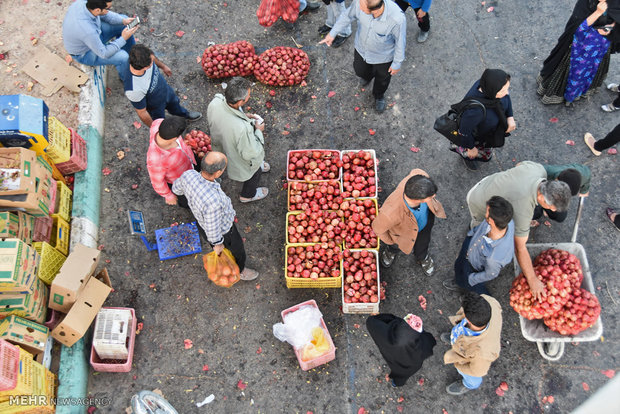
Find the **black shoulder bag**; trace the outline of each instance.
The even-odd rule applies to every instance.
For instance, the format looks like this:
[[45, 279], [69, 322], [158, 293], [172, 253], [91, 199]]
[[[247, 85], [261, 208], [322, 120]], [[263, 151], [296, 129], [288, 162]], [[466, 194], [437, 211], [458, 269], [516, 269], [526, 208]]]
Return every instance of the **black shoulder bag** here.
[[452, 105], [449, 111], [436, 119], [433, 128], [449, 140], [456, 145], [460, 145], [460, 139], [458, 131], [461, 117], [466, 110], [475, 107], [481, 107], [483, 111], [483, 117], [486, 118], [486, 109], [484, 105], [476, 99], [470, 98], [466, 98], [460, 102]]

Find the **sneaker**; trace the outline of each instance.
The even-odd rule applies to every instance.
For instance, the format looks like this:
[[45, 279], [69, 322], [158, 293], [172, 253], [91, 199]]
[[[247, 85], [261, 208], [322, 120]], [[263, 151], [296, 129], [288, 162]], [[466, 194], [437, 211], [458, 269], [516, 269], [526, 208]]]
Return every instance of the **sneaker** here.
[[609, 104], [602, 105], [601, 108], [604, 111], [609, 113], [620, 109], [614, 106], [613, 103], [609, 103]]
[[330, 32], [332, 28], [326, 25], [324, 25], [320, 27], [319, 26], [318, 33], [322, 35], [326, 34]]
[[595, 156], [600, 156], [602, 152], [595, 150], [594, 145], [596, 141], [592, 134], [591, 135], [589, 132], [584, 135], [584, 140], [586, 144], [591, 151]]
[[487, 162], [491, 160], [493, 156], [492, 149], [488, 148], [482, 148], [484, 149], [479, 149], [478, 155], [476, 159], [477, 160], [483, 162]]
[[263, 199], [267, 196], [269, 191], [267, 187], [259, 187], [257, 189], [254, 197], [250, 198], [239, 197], [240, 202], [242, 203], [246, 203]]
[[261, 172], [266, 173], [267, 173], [271, 170], [270, 165], [270, 164], [265, 161], [264, 160], [261, 164], [260, 169], [261, 167]]
[[451, 395], [462, 395], [470, 391], [470, 389], [464, 386], [461, 380], [457, 380], [451, 384], [446, 387], [446, 392]]
[[420, 43], [424, 43], [428, 38], [430, 31], [420, 31], [417, 38], [417, 42]]
[[378, 113], [383, 113], [385, 110], [387, 106], [387, 104], [384, 98], [380, 98], [382, 99], [375, 99], [375, 108]]
[[620, 228], [615, 224], [615, 220], [616, 216], [618, 213], [613, 209], [609, 207], [607, 207], [606, 210], [606, 214], [611, 223], [613, 224], [616, 229], [620, 231]]
[[391, 266], [395, 260], [397, 253], [393, 252], [386, 248], [381, 252], [380, 257], [380, 263], [383, 267], [387, 268], [391, 267]]
[[398, 387], [397, 386], [392, 378], [390, 381], [390, 385], [394, 388]]
[[451, 333], [449, 332], [444, 332], [440, 334], [440, 341], [445, 344], [450, 345], [451, 343]]
[[613, 92], [620, 92], [619, 84], [615, 83], [609, 83], [611, 84], [607, 84], [607, 89]]
[[193, 122], [198, 120], [203, 117], [201, 112], [193, 111], [189, 111], [187, 117], [187, 119], [191, 122]]
[[302, 10], [301, 9], [300, 14], [302, 13], [313, 12], [317, 11], [320, 7], [320, 4], [317, 2], [307, 2], [307, 3], [306, 7]]
[[349, 37], [338, 36], [340, 35], [336, 36], [331, 46], [332, 47], [336, 48], [342, 45], [348, 38]]
[[443, 286], [447, 289], [453, 291], [458, 291], [461, 289], [454, 279], [447, 279], [442, 282]]
[[241, 273], [240, 275], [240, 279], [246, 281], [250, 281], [256, 279], [259, 275], [259, 273], [255, 270], [246, 267]]
[[426, 258], [419, 262], [424, 272], [427, 276], [431, 276], [434, 272], [434, 262], [430, 254], [427, 254]]
[[476, 161], [476, 160], [468, 158], [469, 157], [462, 157], [464, 163], [467, 169], [474, 171], [478, 169], [478, 167]]

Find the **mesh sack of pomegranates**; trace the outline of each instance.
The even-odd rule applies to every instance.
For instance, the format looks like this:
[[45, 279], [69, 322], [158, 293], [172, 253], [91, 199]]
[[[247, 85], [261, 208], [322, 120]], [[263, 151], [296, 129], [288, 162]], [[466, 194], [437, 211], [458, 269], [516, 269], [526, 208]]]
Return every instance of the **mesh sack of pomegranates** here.
[[238, 76], [247, 76], [252, 74], [255, 69], [257, 57], [253, 45], [249, 42], [244, 40], [226, 44], [218, 44], [207, 47], [203, 53], [201, 65], [207, 77], [214, 79]]
[[307, 54], [301, 50], [296, 48], [279, 46], [268, 50], [258, 56], [258, 60], [255, 66], [254, 75], [258, 81], [265, 84], [279, 86], [289, 86], [299, 84], [305, 79], [308, 74], [310, 66], [310, 61]]

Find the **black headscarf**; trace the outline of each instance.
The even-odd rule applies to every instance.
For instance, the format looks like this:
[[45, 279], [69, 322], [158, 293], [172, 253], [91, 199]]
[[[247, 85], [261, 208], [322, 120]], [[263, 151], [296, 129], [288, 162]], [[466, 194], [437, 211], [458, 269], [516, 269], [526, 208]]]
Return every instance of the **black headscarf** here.
[[366, 322], [367, 328], [371, 336], [391, 370], [390, 376], [398, 387], [404, 385], [408, 379], [420, 369], [424, 360], [433, 355], [432, 349], [436, 345], [436, 341], [430, 333], [424, 331], [420, 333], [415, 330], [402, 318], [387, 313], [370, 316]]

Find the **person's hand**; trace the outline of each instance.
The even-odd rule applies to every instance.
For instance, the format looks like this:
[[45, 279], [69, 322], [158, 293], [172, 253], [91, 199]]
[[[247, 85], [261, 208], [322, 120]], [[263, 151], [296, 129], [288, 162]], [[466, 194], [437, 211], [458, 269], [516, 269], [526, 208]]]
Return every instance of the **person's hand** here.
[[508, 126], [506, 130], [506, 133], [510, 133], [516, 129], [516, 122], [513, 120], [515, 119], [511, 117], [507, 119], [507, 122]]
[[163, 64], [162, 65], [160, 68], [165, 75], [169, 77], [172, 75], [172, 71], [171, 70], [167, 65]]
[[532, 283], [528, 279], [528, 284], [533, 297], [535, 298], [540, 302], [546, 297], [545, 286], [537, 277]]
[[608, 7], [606, 0], [599, 0], [599, 2], [597, 6], [597, 11], [601, 13], [601, 14], [605, 13]]
[[426, 16], [427, 13], [425, 12], [421, 9], [415, 14], [417, 14], [417, 18], [420, 20], [425, 16]]
[[138, 29], [140, 25], [137, 25], [130, 29], [129, 30], [126, 26], [123, 30], [121, 34], [121, 35], [125, 41], [129, 40], [130, 37], [133, 36]]
[[582, 195], [580, 192], [579, 197], [587, 197], [589, 196], [589, 192], [587, 192], [583, 194]]
[[467, 149], [466, 152], [467, 156], [471, 159], [477, 158], [479, 152], [477, 148], [478, 147], [475, 147], [471, 149]]
[[391, 66], [388, 71], [389, 71], [390, 75], [393, 76], [397, 74], [400, 70], [401, 69], [393, 69]]
[[219, 257], [220, 253], [221, 254], [224, 249], [224, 247], [223, 243], [221, 244], [215, 245], [214, 244], [213, 249]]
[[257, 124], [259, 123], [255, 123], [254, 126], [254, 128], [257, 130], [261, 130], [259, 131], [264, 132], [265, 124], [263, 123]]
[[317, 44], [326, 44], [327, 46], [331, 46], [335, 38], [327, 34], [324, 39], [323, 39]]
[[177, 205], [177, 196], [173, 194], [171, 197], [165, 199], [166, 204], [169, 205]]

